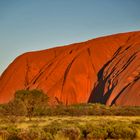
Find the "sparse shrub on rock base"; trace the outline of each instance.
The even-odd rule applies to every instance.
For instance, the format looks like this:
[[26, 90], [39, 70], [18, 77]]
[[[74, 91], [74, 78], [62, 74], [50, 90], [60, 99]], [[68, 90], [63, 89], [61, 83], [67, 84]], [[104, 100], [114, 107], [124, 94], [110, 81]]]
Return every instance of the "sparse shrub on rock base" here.
[[[88, 121], [90, 122], [81, 124], [80, 121], [68, 120], [63, 120], [55, 121], [43, 127], [36, 126], [32, 126], [26, 130], [21, 130], [16, 128], [15, 124], [20, 121], [16, 117], [28, 117], [31, 119], [31, 117], [38, 116], [40, 117], [45, 115], [50, 116], [86, 116], [90, 115], [95, 116], [109, 115], [109, 116], [113, 115], [122, 116], [131, 116], [140, 115], [140, 107], [124, 107], [114, 106], [110, 107], [100, 104], [82, 104], [65, 106], [61, 104], [56, 106], [49, 106], [48, 101], [48, 96], [44, 95], [42, 91], [34, 90], [29, 91], [23, 90], [16, 92], [15, 97], [12, 101], [4, 105], [0, 105], [0, 114], [1, 118], [0, 123], [4, 122], [9, 123], [9, 127], [4, 129], [0, 129], [0, 137], [4, 138], [4, 140], [42, 140], [78, 140], [105, 139], [109, 138], [110, 139], [132, 139], [138, 136], [137, 133], [137, 128], [140, 128], [140, 119], [136, 120], [129, 124], [124, 122], [118, 121], [108, 121], [103, 119], [101, 122]], [[28, 120], [33, 123], [33, 120]]]

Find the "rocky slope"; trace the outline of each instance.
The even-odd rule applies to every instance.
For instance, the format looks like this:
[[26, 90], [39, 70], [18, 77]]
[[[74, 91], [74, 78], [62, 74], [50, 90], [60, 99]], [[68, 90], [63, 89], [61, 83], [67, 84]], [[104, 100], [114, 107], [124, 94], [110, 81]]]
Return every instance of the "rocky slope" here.
[[131, 32], [129, 33], [125, 33], [108, 36], [90, 40], [85, 42], [73, 44], [67, 46], [59, 47], [41, 51], [31, 52], [26, 53], [20, 56], [13, 61], [5, 71], [0, 78], [0, 103], [5, 103], [12, 99], [16, 90], [23, 89], [42, 89], [50, 98], [50, 102], [53, 104], [60, 102], [67, 104], [83, 103], [92, 102], [98, 102], [103, 103], [109, 105], [117, 104], [118, 105], [140, 105], [140, 32]]

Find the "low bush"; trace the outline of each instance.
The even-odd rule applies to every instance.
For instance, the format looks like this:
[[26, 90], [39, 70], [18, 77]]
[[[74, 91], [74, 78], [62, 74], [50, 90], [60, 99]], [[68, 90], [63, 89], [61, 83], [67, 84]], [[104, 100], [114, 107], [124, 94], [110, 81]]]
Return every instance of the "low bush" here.
[[53, 116], [62, 115], [73, 116], [92, 115], [99, 116], [106, 115], [125, 116], [140, 116], [140, 107], [129, 107], [131, 106], [125, 107], [123, 105], [123, 107], [112, 105], [114, 106], [109, 107], [102, 104], [97, 103], [91, 104], [92, 103], [84, 104], [69, 105], [67, 106], [63, 105], [62, 103], [55, 106], [49, 106], [48, 101], [49, 103], [49, 99], [47, 95], [42, 92], [44, 91], [36, 90], [20, 90], [16, 92], [13, 100], [6, 104], [0, 105], [0, 116], [6, 116], [10, 115], [19, 116], [28, 116], [31, 120], [31, 117], [36, 116], [46, 116], [44, 115]]
[[6, 128], [1, 128], [0, 133], [0, 137], [4, 138], [1, 140], [83, 140], [88, 139], [86, 140], [98, 139], [102, 139], [100, 140], [107, 139], [131, 139], [138, 138], [140, 137], [138, 133], [140, 129], [140, 126], [139, 121], [136, 120], [136, 122], [133, 121], [132, 124], [130, 121], [129, 123], [124, 121], [113, 121], [109, 120], [95, 121], [91, 120], [88, 122], [84, 121], [81, 123], [71, 123], [71, 121], [68, 121], [61, 120], [57, 121], [54, 121], [51, 123], [47, 125], [42, 127], [37, 125], [31, 126], [27, 129], [19, 129], [15, 126], [10, 126]]
[[64, 126], [60, 123], [56, 122], [52, 122], [52, 123], [43, 127], [43, 130], [47, 133], [51, 133], [53, 135], [58, 134], [56, 133], [61, 130], [66, 126]]
[[134, 126], [131, 125], [133, 124], [129, 124], [122, 122], [117, 122], [113, 121], [115, 122], [109, 122], [108, 125], [108, 131], [107, 129], [108, 133], [108, 137], [114, 139], [120, 139], [118, 138], [129, 139], [127, 138], [132, 139], [136, 137], [136, 130]]
[[121, 139], [119, 138], [126, 139], [132, 139], [136, 137], [136, 132], [137, 134], [136, 128], [130, 124], [125, 123], [125, 122], [110, 121], [108, 122], [103, 122], [96, 124], [89, 123], [85, 125], [83, 125], [79, 127], [81, 132], [81, 135], [83, 139], [108, 139], [106, 138], [113, 139]]
[[89, 124], [90, 123], [83, 125], [79, 127], [81, 132], [81, 137], [84, 139], [94, 139], [92, 138], [96, 139], [100, 139], [98, 138], [103, 139], [107, 138], [108, 135], [107, 128], [102, 127], [98, 124], [93, 124], [91, 123]]
[[80, 130], [76, 127], [69, 127], [68, 128], [64, 128], [58, 132], [62, 134], [66, 137], [70, 139], [68, 140], [78, 140], [80, 136]]
[[62, 105], [58, 105], [54, 107], [49, 107], [44, 111], [44, 115], [53, 116], [61, 115], [72, 116], [80, 116], [85, 115], [102, 116], [102, 115], [111, 116], [140, 116], [140, 107], [125, 107], [113, 106], [111, 107], [100, 104], [79, 104], [77, 105], [72, 105], [66, 106]]
[[8, 140], [23, 140], [15, 134], [11, 134], [13, 135], [9, 135], [7, 139]]

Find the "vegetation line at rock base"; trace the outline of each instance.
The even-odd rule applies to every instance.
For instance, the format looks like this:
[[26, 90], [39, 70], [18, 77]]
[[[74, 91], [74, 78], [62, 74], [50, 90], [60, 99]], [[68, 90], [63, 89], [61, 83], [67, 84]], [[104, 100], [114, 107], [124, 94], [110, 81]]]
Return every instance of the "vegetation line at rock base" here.
[[102, 140], [107, 139], [140, 139], [140, 107], [129, 107], [111, 106], [111, 107], [100, 104], [82, 104], [72, 105], [66, 106], [62, 104], [59, 104], [55, 106], [50, 106], [48, 102], [49, 100], [48, 96], [41, 91], [37, 90], [20, 90], [15, 93], [14, 99], [9, 102], [10, 103], [0, 105], [0, 140], [91, 140], [98, 139]]
[[59, 104], [55, 106], [50, 106], [48, 103], [49, 99], [47, 95], [45, 95], [42, 91], [36, 90], [30, 90], [32, 91], [24, 90], [20, 90], [15, 93], [15, 96], [13, 100], [6, 104], [1, 105], [0, 108], [0, 115], [4, 115], [4, 116], [8, 115], [19, 116], [26, 116], [30, 119], [34, 116], [56, 116], [60, 115], [71, 116], [82, 116], [87, 115], [100, 116], [104, 115], [111, 116], [140, 116], [140, 107], [127, 106], [121, 107], [123, 106], [111, 106], [111, 107], [103, 105], [104, 104], [95, 103], [97, 104], [79, 104], [66, 106], [62, 104]]

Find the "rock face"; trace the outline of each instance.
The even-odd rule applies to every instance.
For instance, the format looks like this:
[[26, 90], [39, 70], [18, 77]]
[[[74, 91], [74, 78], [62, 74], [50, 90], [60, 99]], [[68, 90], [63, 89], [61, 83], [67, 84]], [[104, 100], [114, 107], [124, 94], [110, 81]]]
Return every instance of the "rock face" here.
[[140, 105], [140, 32], [131, 32], [129, 33], [125, 33], [108, 36], [95, 39], [80, 43], [72, 44], [67, 46], [59, 47], [41, 51], [31, 52], [26, 53], [20, 56], [14, 60], [0, 77], [0, 103], [4, 103], [7, 102], [13, 98], [15, 91], [22, 89], [42, 89], [50, 98], [50, 103], [55, 104], [58, 102], [62, 102], [67, 105], [68, 104], [82, 103], [93, 102], [98, 102], [103, 103], [107, 105], [111, 105], [115, 104], [120, 105], [131, 105], [135, 106]]

